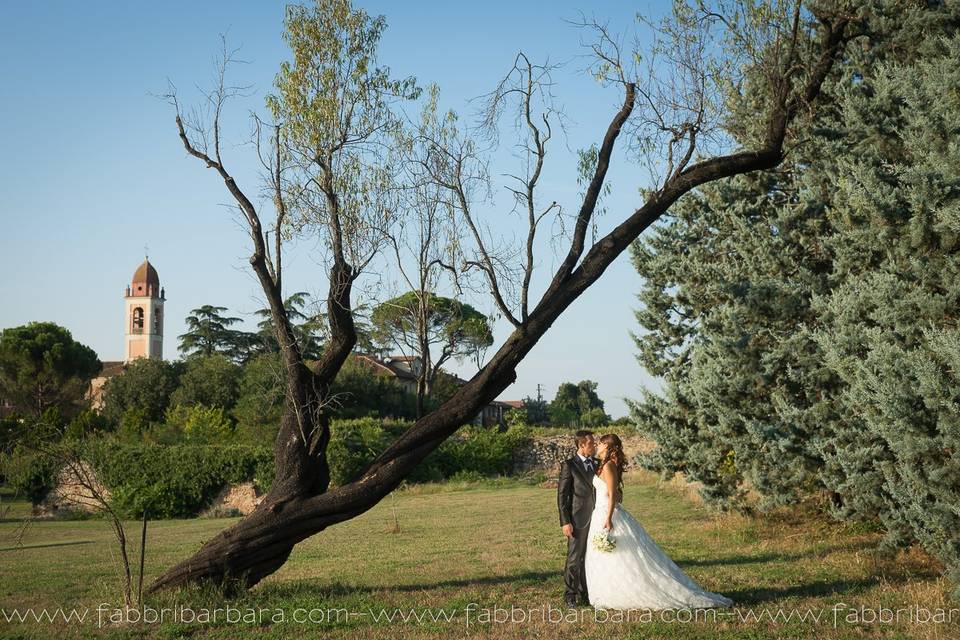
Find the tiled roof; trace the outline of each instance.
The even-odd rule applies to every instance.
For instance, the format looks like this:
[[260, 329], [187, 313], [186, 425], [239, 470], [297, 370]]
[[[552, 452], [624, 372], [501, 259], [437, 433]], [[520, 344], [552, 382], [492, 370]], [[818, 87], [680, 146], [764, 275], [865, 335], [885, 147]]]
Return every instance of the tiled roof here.
[[101, 370], [97, 375], [97, 377], [110, 377], [118, 375], [124, 371], [125, 367], [125, 363], [122, 361], [103, 361]]
[[391, 362], [383, 361], [368, 355], [362, 354], [354, 354], [358, 360], [375, 366], [384, 370], [397, 378], [412, 380], [416, 380], [416, 374], [407, 369], [393, 365], [392, 361], [408, 361], [405, 356], [395, 357], [390, 358]]
[[140, 283], [150, 284], [154, 286], [154, 289], [159, 288], [159, 277], [157, 271], [149, 262], [146, 258], [143, 263], [138, 267], [133, 276], [132, 281], [133, 284]]

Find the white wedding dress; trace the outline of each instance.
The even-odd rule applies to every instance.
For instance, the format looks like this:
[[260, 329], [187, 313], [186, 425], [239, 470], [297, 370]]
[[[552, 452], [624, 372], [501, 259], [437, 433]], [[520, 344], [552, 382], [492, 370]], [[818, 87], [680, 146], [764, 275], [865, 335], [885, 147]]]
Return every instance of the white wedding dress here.
[[618, 504], [613, 510], [611, 535], [617, 544], [611, 552], [601, 552], [593, 547], [592, 537], [600, 532], [605, 522], [609, 501], [606, 484], [599, 476], [592, 476], [596, 499], [590, 522], [585, 560], [585, 576], [590, 604], [599, 609], [684, 609], [730, 607], [734, 602], [725, 596], [702, 589], [665, 554], [636, 519]]

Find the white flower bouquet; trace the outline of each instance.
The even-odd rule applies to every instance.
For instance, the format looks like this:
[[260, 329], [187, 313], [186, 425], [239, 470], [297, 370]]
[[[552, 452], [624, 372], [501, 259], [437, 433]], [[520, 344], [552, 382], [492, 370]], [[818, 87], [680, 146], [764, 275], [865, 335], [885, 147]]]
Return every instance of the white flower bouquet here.
[[614, 537], [610, 535], [609, 529], [602, 529], [592, 537], [592, 544], [595, 549], [602, 552], [610, 552], [614, 550], [616, 546], [616, 541]]

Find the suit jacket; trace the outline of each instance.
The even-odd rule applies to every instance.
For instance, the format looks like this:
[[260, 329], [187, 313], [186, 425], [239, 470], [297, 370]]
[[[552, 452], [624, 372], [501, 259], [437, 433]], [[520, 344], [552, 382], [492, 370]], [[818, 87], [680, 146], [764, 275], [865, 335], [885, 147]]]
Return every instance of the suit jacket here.
[[[561, 463], [558, 484], [558, 507], [561, 526], [572, 523], [575, 529], [585, 528], [589, 526], [591, 514], [595, 504], [595, 492], [591, 476], [584, 468], [579, 456], [575, 455]], [[599, 460], [591, 456], [594, 470], [599, 466]]]

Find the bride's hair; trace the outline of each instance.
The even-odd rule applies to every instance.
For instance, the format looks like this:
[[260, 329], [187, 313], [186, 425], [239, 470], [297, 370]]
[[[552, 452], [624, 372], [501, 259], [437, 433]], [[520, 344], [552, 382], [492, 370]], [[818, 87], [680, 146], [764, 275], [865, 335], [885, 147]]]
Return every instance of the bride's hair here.
[[618, 492], [622, 498], [622, 489], [623, 485], [622, 478], [624, 470], [626, 466], [626, 459], [619, 436], [613, 433], [609, 433], [601, 436], [599, 442], [606, 444], [607, 446], [604, 456], [597, 468], [596, 473], [599, 476], [608, 461], [612, 461], [617, 468], [618, 488]]

